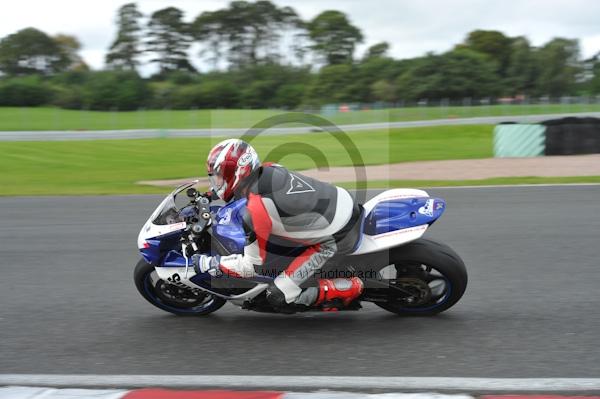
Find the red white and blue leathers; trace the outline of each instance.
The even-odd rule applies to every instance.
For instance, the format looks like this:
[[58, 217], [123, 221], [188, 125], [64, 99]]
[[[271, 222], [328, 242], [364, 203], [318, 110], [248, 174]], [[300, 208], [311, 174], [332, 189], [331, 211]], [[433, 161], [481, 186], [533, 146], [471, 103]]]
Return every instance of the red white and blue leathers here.
[[338, 298], [346, 304], [362, 293], [362, 283], [358, 278], [348, 279], [320, 280], [318, 287], [300, 288], [307, 280], [337, 253], [349, 252], [357, 241], [360, 225], [361, 209], [352, 196], [344, 189], [288, 170], [282, 166], [266, 164], [252, 172], [235, 191], [235, 198], [247, 197], [247, 210], [244, 216], [244, 226], [247, 236], [244, 253], [220, 257], [219, 266], [224, 273], [245, 278], [253, 277], [267, 258], [267, 243], [271, 240], [294, 242], [305, 247], [304, 251], [290, 263], [284, 271], [276, 277], [267, 295], [270, 302], [277, 306], [283, 306], [294, 303], [309, 306]]

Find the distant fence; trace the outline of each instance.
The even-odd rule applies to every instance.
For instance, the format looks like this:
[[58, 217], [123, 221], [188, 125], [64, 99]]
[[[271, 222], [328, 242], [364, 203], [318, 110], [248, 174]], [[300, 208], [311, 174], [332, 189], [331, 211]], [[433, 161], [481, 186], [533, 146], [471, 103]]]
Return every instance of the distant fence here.
[[460, 100], [424, 100], [417, 102], [339, 103], [317, 108], [281, 109], [262, 110], [244, 109], [239, 110], [219, 109], [210, 110], [195, 108], [185, 110], [165, 108], [160, 110], [141, 108], [135, 111], [122, 112], [115, 108], [110, 111], [70, 110], [52, 108], [0, 107], [0, 131], [51, 130], [55, 131], [72, 130], [88, 131], [93, 130], [154, 129], [169, 129], [236, 128], [249, 127], [267, 117], [279, 112], [296, 111], [319, 114], [339, 125], [361, 124], [440, 119], [445, 120], [465, 118], [500, 117], [513, 117], [529, 115], [591, 113], [600, 112], [600, 97], [565, 97], [559, 98], [464, 99]]
[[546, 105], [549, 109], [554, 109], [563, 107], [565, 112], [569, 112], [569, 107], [576, 106], [576, 107], [600, 105], [600, 95], [594, 96], [530, 97], [524, 96], [492, 98], [474, 98], [468, 97], [460, 99], [423, 99], [415, 101], [375, 102], [368, 103], [356, 102], [342, 102], [323, 105], [319, 110], [312, 109], [311, 112], [318, 112], [322, 114], [330, 114], [340, 112], [347, 112], [365, 110], [379, 110], [393, 108], [445, 108], [472, 107], [483, 108], [491, 106], [504, 106], [508, 108], [522, 106], [536, 106], [542, 110]]

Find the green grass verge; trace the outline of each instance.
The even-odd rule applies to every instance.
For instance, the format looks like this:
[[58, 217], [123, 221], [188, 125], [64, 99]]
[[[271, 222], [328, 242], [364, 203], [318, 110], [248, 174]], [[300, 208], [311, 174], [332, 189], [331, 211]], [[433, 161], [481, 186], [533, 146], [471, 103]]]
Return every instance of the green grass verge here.
[[[372, 181], [368, 182], [368, 188], [372, 189], [383, 188], [419, 188], [442, 187], [465, 186], [507, 185], [534, 184], [563, 184], [586, 183], [596, 183], [600, 184], [600, 176], [585, 176], [563, 177], [543, 177], [531, 176], [529, 177], [508, 177], [472, 180], [403, 180], [381, 181]], [[341, 183], [340, 186], [351, 189], [357, 186], [353, 183]]]
[[[156, 139], [44, 142], [0, 142], [0, 195], [90, 195], [101, 194], [162, 193], [169, 189], [136, 185], [137, 181], [146, 180], [171, 179], [204, 175], [204, 161], [208, 151], [217, 139], [195, 138], [191, 139]], [[468, 126], [448, 126], [354, 132], [348, 136], [367, 165], [426, 160], [485, 158], [492, 156], [492, 128], [488, 125], [472, 125]], [[305, 169], [317, 166], [346, 166], [354, 164], [337, 138], [325, 133], [288, 136], [258, 136], [252, 143], [265, 161], [279, 161], [292, 169]]]
[[[112, 130], [135, 129], [188, 129], [225, 127], [230, 128], [247, 128], [268, 117], [279, 114], [283, 111], [269, 110], [191, 110], [187, 111], [171, 110], [144, 110], [129, 112], [111, 112], [67, 110], [46, 107], [29, 108], [0, 107], [0, 130], [7, 131], [76, 130]], [[516, 115], [566, 113], [600, 111], [600, 104], [553, 104], [549, 105], [509, 105], [449, 107], [413, 107], [379, 110], [368, 110], [338, 113], [326, 117], [334, 123], [339, 124], [371, 123], [376, 122], [424, 120], [451, 118]]]

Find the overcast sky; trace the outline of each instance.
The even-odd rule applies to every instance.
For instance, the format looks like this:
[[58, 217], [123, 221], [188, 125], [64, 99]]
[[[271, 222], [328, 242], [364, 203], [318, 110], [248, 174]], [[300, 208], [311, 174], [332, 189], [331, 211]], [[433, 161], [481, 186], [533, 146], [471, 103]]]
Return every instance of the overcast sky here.
[[[589, 57], [600, 51], [600, 1], [592, 0], [353, 0], [274, 0], [276, 4], [292, 6], [306, 20], [327, 9], [335, 9], [346, 12], [353, 23], [363, 31], [366, 42], [357, 49], [360, 55], [368, 45], [387, 40], [391, 45], [391, 54], [397, 58], [408, 58], [421, 55], [429, 51], [439, 53], [450, 49], [455, 44], [463, 40], [467, 32], [476, 29], [498, 29], [511, 36], [525, 35], [537, 46], [556, 36], [579, 39], [583, 57]], [[129, 1], [125, 0], [16, 0], [4, 1], [0, 18], [0, 38], [30, 25], [51, 34], [64, 33], [75, 35], [83, 44], [82, 54], [87, 63], [94, 68], [101, 68], [106, 50], [116, 34], [115, 17], [117, 9]], [[184, 10], [187, 22], [193, 20], [200, 12], [224, 7], [229, 1], [213, 0], [138, 0], [137, 4], [145, 16], [163, 7], [174, 6]], [[195, 65], [202, 67], [195, 59]]]

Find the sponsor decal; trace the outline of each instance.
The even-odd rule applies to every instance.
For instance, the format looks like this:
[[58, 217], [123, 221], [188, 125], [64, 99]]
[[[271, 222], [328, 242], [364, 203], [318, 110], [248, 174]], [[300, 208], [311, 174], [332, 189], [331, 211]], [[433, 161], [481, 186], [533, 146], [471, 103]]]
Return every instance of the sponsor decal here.
[[171, 232], [174, 231], [178, 230], [183, 229], [187, 226], [186, 222], [182, 222], [173, 224], [167, 226], [167, 231]]
[[253, 158], [251, 153], [249, 152], [245, 152], [238, 160], [238, 166], [242, 167], [247, 165], [251, 163], [252, 159]]
[[433, 215], [434, 199], [431, 199], [427, 200], [426, 204], [418, 209], [418, 213], [431, 217], [433, 217]]
[[222, 225], [229, 225], [231, 221], [232, 210], [233, 209], [230, 208], [226, 209], [223, 215], [219, 221], [219, 224]]
[[444, 203], [442, 202], [436, 202], [435, 205], [435, 210], [440, 210], [444, 208]]
[[300, 177], [290, 173], [291, 177], [290, 184], [290, 189], [286, 192], [287, 195], [294, 194], [313, 192], [317, 191], [313, 187]]
[[416, 232], [427, 229], [428, 225], [422, 225], [420, 226], [397, 230], [385, 233], [380, 234], [372, 237], [374, 240], [378, 240], [383, 238], [387, 238], [392, 236], [399, 235]]

